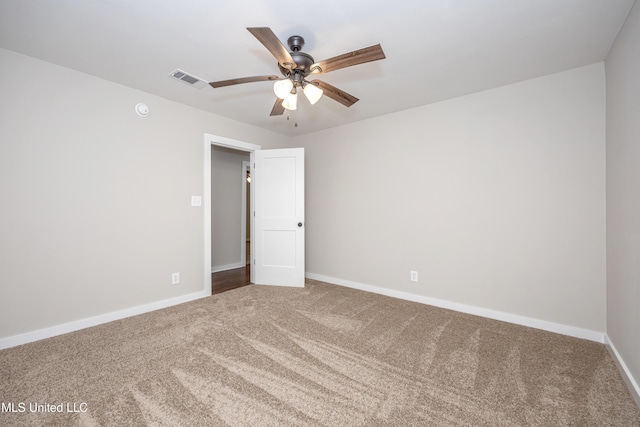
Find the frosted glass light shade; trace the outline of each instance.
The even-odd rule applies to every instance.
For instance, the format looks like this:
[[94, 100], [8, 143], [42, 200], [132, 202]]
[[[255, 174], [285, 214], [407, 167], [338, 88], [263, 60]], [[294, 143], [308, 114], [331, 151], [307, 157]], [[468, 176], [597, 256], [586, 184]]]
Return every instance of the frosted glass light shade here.
[[323, 90], [319, 88], [313, 84], [309, 83], [304, 87], [303, 91], [305, 95], [309, 101], [312, 105], [319, 101], [323, 94]]
[[282, 104], [285, 109], [290, 110], [296, 110], [297, 108], [297, 93], [290, 93], [284, 100]]
[[288, 79], [282, 79], [284, 80], [279, 80], [274, 83], [274, 92], [279, 99], [285, 99], [290, 93], [293, 87], [293, 83]]

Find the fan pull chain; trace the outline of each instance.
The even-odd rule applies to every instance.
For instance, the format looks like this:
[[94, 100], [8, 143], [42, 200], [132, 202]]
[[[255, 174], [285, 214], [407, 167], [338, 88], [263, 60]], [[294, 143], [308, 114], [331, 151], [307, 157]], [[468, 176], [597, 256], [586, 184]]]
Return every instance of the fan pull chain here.
[[[290, 119], [290, 117], [288, 113], [286, 119], [288, 122]], [[295, 121], [294, 127], [298, 128], [296, 127], [298, 127], [298, 123], [296, 122]]]

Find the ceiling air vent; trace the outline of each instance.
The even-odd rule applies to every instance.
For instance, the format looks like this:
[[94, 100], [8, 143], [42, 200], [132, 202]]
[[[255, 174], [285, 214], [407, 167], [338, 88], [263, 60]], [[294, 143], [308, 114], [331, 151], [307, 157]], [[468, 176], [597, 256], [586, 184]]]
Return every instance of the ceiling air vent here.
[[171, 73], [168, 77], [174, 78], [188, 85], [199, 89], [205, 87], [208, 83], [199, 78], [189, 74], [181, 70], [177, 69]]

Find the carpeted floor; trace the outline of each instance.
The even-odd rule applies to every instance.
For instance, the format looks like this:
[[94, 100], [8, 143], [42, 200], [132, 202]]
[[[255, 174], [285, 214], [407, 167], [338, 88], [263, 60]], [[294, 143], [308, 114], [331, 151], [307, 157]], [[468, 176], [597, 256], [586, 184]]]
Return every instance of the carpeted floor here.
[[10, 349], [0, 351], [0, 400], [3, 404], [0, 425], [27, 425], [306, 426], [640, 426], [640, 413], [605, 347], [601, 344], [309, 280], [305, 288], [249, 286], [193, 302]]

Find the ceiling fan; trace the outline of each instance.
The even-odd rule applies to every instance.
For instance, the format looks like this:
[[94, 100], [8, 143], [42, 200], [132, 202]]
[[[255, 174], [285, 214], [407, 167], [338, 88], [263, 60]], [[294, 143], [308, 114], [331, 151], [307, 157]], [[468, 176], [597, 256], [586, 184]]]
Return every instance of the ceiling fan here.
[[292, 110], [297, 109], [297, 93], [300, 88], [311, 104], [315, 104], [324, 94], [330, 98], [348, 107], [354, 104], [359, 99], [321, 80], [306, 80], [309, 75], [326, 73], [339, 69], [373, 61], [384, 59], [385, 55], [379, 44], [357, 50], [321, 61], [315, 62], [312, 56], [302, 51], [304, 40], [303, 36], [293, 35], [287, 41], [290, 51], [284, 46], [269, 27], [251, 27], [246, 29], [257, 38], [277, 60], [280, 71], [284, 77], [273, 75], [246, 77], [208, 83], [214, 88], [246, 83], [266, 81], [274, 81], [274, 91], [277, 98], [270, 114], [272, 116], [282, 115], [285, 109]]

